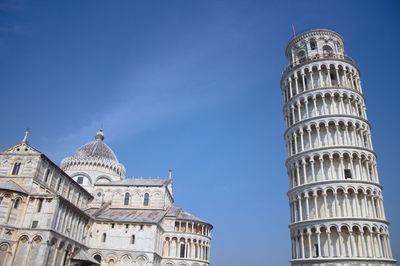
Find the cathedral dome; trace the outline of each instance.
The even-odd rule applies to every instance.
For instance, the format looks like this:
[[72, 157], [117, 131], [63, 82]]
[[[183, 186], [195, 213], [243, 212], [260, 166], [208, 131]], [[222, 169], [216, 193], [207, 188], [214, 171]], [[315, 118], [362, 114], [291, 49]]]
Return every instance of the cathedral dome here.
[[97, 160], [106, 161], [110, 161], [118, 163], [118, 161], [114, 153], [108, 145], [107, 145], [103, 142], [104, 138], [104, 133], [103, 135], [102, 130], [101, 130], [95, 135], [95, 140], [84, 145], [79, 148], [71, 157], [71, 158], [75, 159], [92, 160], [90, 159]]
[[102, 129], [95, 135], [95, 140], [83, 145], [71, 156], [64, 159], [61, 164], [61, 168], [64, 170], [68, 170], [72, 168], [80, 168], [86, 166], [92, 166], [96, 167], [105, 168], [113, 172], [119, 176], [125, 176], [125, 169], [123, 165], [119, 163], [116, 156], [110, 147], [103, 142], [104, 136]]

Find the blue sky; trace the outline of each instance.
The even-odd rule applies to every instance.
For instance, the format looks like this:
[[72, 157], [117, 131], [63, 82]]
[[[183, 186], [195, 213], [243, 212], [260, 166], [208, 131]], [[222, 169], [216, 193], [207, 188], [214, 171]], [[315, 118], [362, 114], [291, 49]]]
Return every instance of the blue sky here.
[[344, 36], [346, 51], [360, 67], [363, 90], [367, 100], [367, 113], [372, 126], [373, 143], [378, 155], [378, 169], [384, 188], [385, 209], [390, 225], [392, 250], [396, 259], [400, 259], [400, 220], [398, 190], [400, 184], [398, 164], [400, 110], [398, 106], [400, 91], [398, 80], [400, 56], [399, 48], [400, 3], [396, 1], [232, 1], [203, 0], [187, 1], [19, 1], [1, 0], [0, 5], [0, 63], [1, 115], [0, 148], [6, 148], [21, 140], [26, 127], [31, 127], [30, 143], [58, 163], [92, 138], [100, 126], [104, 125], [105, 140], [127, 169], [128, 176], [166, 177], [172, 167], [176, 205], [214, 225], [211, 255], [212, 265], [222, 266], [263, 265], [288, 265], [290, 254], [289, 224], [288, 187], [284, 163], [286, 154], [283, 133], [282, 101], [279, 83], [285, 63], [284, 49], [292, 34], [291, 23], [299, 31], [312, 27], [326, 27], [335, 29]]

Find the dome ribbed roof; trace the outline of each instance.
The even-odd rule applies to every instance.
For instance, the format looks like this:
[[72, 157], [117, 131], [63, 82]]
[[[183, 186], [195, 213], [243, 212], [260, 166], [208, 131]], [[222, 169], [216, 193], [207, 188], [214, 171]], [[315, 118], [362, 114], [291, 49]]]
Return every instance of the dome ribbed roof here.
[[95, 140], [84, 145], [79, 148], [71, 157], [72, 159], [87, 160], [93, 159], [96, 160], [105, 160], [112, 161], [118, 163], [118, 161], [114, 153], [109, 146], [108, 146], [103, 142], [104, 138], [104, 136], [102, 132], [102, 130], [101, 130], [95, 135]]
[[90, 167], [94, 166], [98, 170], [101, 168], [107, 172], [111, 171], [116, 175], [120, 177], [125, 178], [125, 174], [126, 172], [124, 166], [118, 162], [117, 158], [111, 148], [106, 145], [103, 141], [105, 137], [101, 129], [95, 136], [95, 140], [86, 144], [82, 146], [70, 157], [63, 159], [61, 163], [61, 167], [64, 171], [71, 170], [81, 170], [88, 166]]

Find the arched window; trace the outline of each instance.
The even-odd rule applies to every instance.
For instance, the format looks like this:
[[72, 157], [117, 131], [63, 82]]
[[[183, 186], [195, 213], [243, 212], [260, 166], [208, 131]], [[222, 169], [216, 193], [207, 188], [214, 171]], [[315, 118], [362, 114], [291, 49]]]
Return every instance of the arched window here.
[[102, 258], [101, 257], [100, 255], [96, 255], [95, 254], [94, 259], [100, 263]]
[[48, 168], [45, 173], [44, 182], [47, 183], [50, 172], [50, 171]]
[[302, 63], [306, 61], [305, 53], [303, 50], [299, 52], [297, 56], [297, 61], [298, 59], [299, 63]]
[[127, 192], [126, 191], [124, 201], [124, 205], [129, 205], [130, 195], [130, 194], [131, 193]]
[[60, 176], [59, 179], [57, 186], [57, 191], [59, 191], [61, 184], [61, 182], [62, 180]]
[[180, 249], [180, 257], [183, 258], [185, 257], [185, 244], [181, 244]]
[[20, 199], [16, 199], [14, 203], [14, 206], [13, 206], [16, 210], [18, 208], [20, 201]]
[[18, 175], [20, 169], [21, 163], [19, 162], [17, 163], [15, 163], [13, 167], [12, 174], [13, 175]]
[[40, 199], [39, 200], [38, 205], [37, 212], [41, 212], [43, 203], [43, 198], [42, 198]]
[[101, 242], [102, 240], [102, 242], [106, 242], [106, 233], [103, 233], [102, 238]]
[[83, 176], [79, 176], [77, 180], [78, 185], [79, 184], [83, 184]]
[[316, 41], [312, 39], [310, 42], [310, 46], [311, 50], [316, 50], [317, 46], [317, 45]]
[[135, 244], [135, 235], [132, 235], [131, 240], [131, 244]]
[[144, 195], [144, 204], [143, 202], [144, 206], [148, 206], [149, 204], [149, 195], [150, 194], [146, 193]]
[[329, 57], [333, 55], [333, 51], [331, 47], [329, 45], [325, 45], [324, 47], [323, 45], [323, 56], [325, 57]]

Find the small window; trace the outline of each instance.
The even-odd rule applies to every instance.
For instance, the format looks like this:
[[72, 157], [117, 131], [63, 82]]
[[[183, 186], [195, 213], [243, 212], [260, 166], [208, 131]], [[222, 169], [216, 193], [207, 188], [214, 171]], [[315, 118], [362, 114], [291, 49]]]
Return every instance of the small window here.
[[0, 197], [0, 205], [2, 203], [3, 199], [3, 197]]
[[59, 191], [61, 184], [61, 182], [62, 180], [60, 176], [57, 186], [57, 191]]
[[103, 233], [102, 236], [102, 240], [100, 241], [105, 242], [106, 242], [106, 233]]
[[111, 225], [111, 228], [114, 228], [115, 226], [115, 224], [113, 222]]
[[78, 185], [79, 184], [83, 184], [83, 176], [79, 176], [77, 180]]
[[44, 182], [47, 183], [50, 172], [50, 171], [48, 168], [45, 173]]
[[100, 263], [102, 258], [101, 257], [100, 255], [95, 255], [93, 258], [98, 262]]
[[13, 175], [18, 175], [20, 169], [21, 163], [15, 163], [13, 167], [12, 174]]
[[71, 191], [71, 187], [69, 187], [67, 197], [67, 199], [69, 199]]
[[32, 224], [32, 228], [37, 228], [38, 226], [38, 221], [33, 221]]
[[20, 201], [20, 199], [16, 199], [14, 203], [14, 208], [17, 209], [19, 205]]
[[140, 230], [143, 230], [144, 226], [145, 225], [140, 225]]
[[38, 205], [37, 212], [41, 212], [43, 203], [43, 199], [39, 199]]
[[131, 238], [131, 244], [135, 244], [135, 235], [132, 235]]
[[185, 257], [185, 245], [183, 244], [181, 244], [180, 249], [180, 257], [183, 258]]
[[144, 195], [144, 206], [148, 206], [149, 204], [149, 195], [150, 194], [146, 193]]
[[129, 205], [130, 197], [130, 193], [128, 192], [125, 193], [124, 203], [125, 207], [127, 205]]
[[310, 46], [311, 50], [316, 50], [316, 47], [317, 45], [315, 40], [311, 40], [310, 42]]
[[98, 192], [97, 195], [99, 197], [101, 197], [102, 193], [100, 192]]
[[129, 224], [125, 224], [125, 228], [128, 229], [129, 228]]
[[345, 178], [346, 179], [352, 179], [351, 173], [350, 169], [346, 169], [344, 170]]

